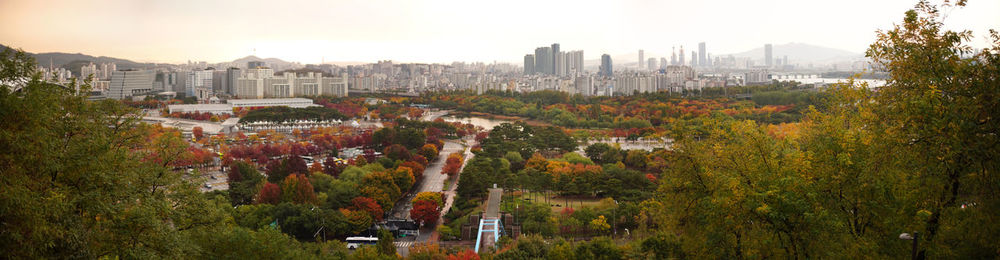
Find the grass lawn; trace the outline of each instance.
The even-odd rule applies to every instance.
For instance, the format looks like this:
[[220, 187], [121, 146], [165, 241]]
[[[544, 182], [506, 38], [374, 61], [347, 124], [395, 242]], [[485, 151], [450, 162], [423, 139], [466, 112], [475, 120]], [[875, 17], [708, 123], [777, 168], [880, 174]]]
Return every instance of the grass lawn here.
[[[557, 196], [555, 193], [549, 193], [548, 203], [555, 213], [561, 212], [564, 208], [569, 207], [576, 209], [584, 207], [595, 207], [599, 205], [602, 198], [593, 197], [573, 196], [566, 198]], [[512, 194], [523, 200], [532, 200], [535, 202], [545, 203], [545, 193], [539, 192], [512, 192], [504, 195], [508, 196]]]

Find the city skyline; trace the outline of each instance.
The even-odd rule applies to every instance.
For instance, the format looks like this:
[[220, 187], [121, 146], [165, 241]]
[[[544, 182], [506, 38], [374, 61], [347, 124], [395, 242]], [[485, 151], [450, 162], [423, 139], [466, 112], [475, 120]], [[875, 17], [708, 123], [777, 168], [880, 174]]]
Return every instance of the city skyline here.
[[[370, 62], [387, 59], [403, 62], [448, 63], [455, 61], [521, 63], [525, 50], [548, 41], [575, 47], [590, 54], [585, 60], [597, 60], [601, 54], [622, 55], [645, 49], [647, 57], [663, 57], [674, 46], [688, 46], [692, 50], [700, 42], [707, 42], [713, 55], [741, 52], [770, 43], [800, 42], [861, 53], [873, 41], [875, 29], [890, 27], [902, 18], [902, 11], [886, 13], [881, 10], [903, 10], [912, 8], [916, 1], [847, 2], [823, 2], [777, 1], [757, 3], [715, 1], [707, 3], [626, 1], [618, 3], [592, 2], [554, 2], [536, 3], [528, 1], [475, 5], [462, 2], [395, 2], [391, 4], [350, 1], [318, 2], [301, 0], [276, 5], [265, 1], [217, 2], [158, 1], [138, 2], [112, 0], [80, 2], [61, 1], [40, 2], [12, 0], [0, 2], [0, 38], [3, 44], [33, 52], [65, 52], [124, 58], [142, 62], [182, 63], [188, 61], [223, 62], [250, 55], [305, 63], [336, 62]], [[993, 1], [971, 1], [968, 8], [952, 10], [944, 7], [946, 28], [971, 28], [976, 37], [972, 42], [973, 47], [986, 46], [986, 28], [1000, 27], [1000, 22], [990, 15], [1000, 8], [1000, 3]], [[519, 15], [536, 10], [551, 10], [550, 14], [538, 19], [518, 19]], [[842, 19], [844, 13], [852, 13], [851, 19]]]

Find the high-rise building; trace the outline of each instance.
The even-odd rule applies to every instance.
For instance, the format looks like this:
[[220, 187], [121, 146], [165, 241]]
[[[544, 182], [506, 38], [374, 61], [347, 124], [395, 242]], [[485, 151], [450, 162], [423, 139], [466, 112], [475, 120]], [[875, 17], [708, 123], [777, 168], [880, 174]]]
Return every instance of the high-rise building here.
[[559, 58], [560, 49], [560, 45], [557, 43], [553, 43], [550, 50], [551, 52], [550, 64], [549, 64], [551, 68], [550, 70], [550, 74], [558, 75], [559, 73], [557, 66], [558, 63], [556, 62]]
[[677, 65], [677, 58], [676, 47], [672, 47], [671, 56], [671, 60], [670, 65]]
[[642, 67], [642, 63], [644, 60], [644, 50], [640, 49], [638, 52], [638, 56], [637, 67], [641, 68]]
[[656, 58], [649, 58], [647, 64], [647, 69], [650, 70], [656, 70], [657, 68]]
[[235, 94], [236, 87], [237, 81], [242, 76], [240, 68], [231, 67], [226, 70], [226, 76], [227, 80], [226, 83], [226, 87], [224, 88], [224, 92], [231, 95]]
[[702, 66], [706, 66], [707, 64], [707, 60], [706, 55], [707, 55], [705, 42], [701, 42], [700, 41], [699, 46], [698, 55], [699, 53], [698, 60], [698, 64]]
[[530, 75], [535, 73], [535, 56], [531, 54], [528, 54], [524, 56], [524, 70], [523, 74], [526, 75]]
[[185, 84], [185, 94], [189, 97], [195, 97], [200, 100], [207, 98], [211, 95], [213, 70], [205, 69], [207, 70], [199, 70], [188, 72]]
[[667, 63], [667, 59], [665, 57], [661, 57], [660, 61], [660, 65], [659, 69], [663, 69], [667, 67], [665, 66], [671, 65]]
[[679, 60], [678, 64], [681, 65], [685, 65], [685, 58], [684, 53], [683, 46], [680, 46], [679, 51]]
[[153, 83], [155, 76], [155, 72], [150, 70], [124, 70], [120, 71], [115, 71], [112, 73], [111, 82], [107, 94], [108, 98], [115, 99], [122, 99], [151, 91], [153, 87]]
[[552, 74], [552, 60], [553, 62], [551, 47], [540, 47], [535, 49], [535, 70], [537, 74]]
[[603, 54], [601, 57], [601, 63], [599, 75], [610, 78], [613, 76], [613, 72], [611, 56], [607, 54]]
[[697, 67], [698, 65], [698, 53], [694, 51], [692, 51], [691, 54], [691, 59], [690, 63], [691, 67]]
[[561, 76], [567, 74], [566, 63], [566, 53], [564, 52], [553, 52], [553, 54], [555, 58], [554, 62], [555, 66], [554, 65], [555, 70], [553, 74]]
[[566, 60], [567, 64], [566, 68], [567, 70], [566, 74], [578, 74], [583, 73], [583, 68], [584, 64], [583, 59], [583, 50], [578, 50], [576, 51], [571, 51], [566, 54]]
[[768, 68], [773, 66], [772, 53], [772, 44], [765, 44], [764, 48], [765, 56], [765, 64]]

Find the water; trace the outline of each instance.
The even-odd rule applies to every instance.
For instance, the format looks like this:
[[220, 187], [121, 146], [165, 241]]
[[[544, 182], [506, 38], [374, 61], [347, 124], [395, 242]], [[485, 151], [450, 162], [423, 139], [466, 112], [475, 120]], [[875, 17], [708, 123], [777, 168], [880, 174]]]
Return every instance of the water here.
[[[795, 81], [800, 82], [804, 84], [831, 84], [841, 82], [847, 82], [848, 78], [789, 78], [785, 79], [777, 79], [780, 81]], [[859, 84], [862, 82], [867, 82], [869, 87], [879, 87], [885, 85], [886, 81], [878, 79], [855, 79], [855, 84]]]
[[499, 125], [503, 123], [512, 123], [513, 121], [508, 120], [490, 119], [478, 117], [461, 117], [461, 118], [453, 116], [444, 116], [440, 118], [447, 122], [458, 122], [466, 124], [471, 124], [476, 126], [481, 127], [485, 130], [490, 130]]

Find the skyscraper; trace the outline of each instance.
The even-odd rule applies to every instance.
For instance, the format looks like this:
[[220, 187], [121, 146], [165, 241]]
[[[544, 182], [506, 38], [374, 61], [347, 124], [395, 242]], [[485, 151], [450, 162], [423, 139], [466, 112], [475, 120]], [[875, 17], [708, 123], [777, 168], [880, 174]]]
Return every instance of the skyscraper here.
[[535, 56], [531, 54], [528, 54], [524, 56], [524, 75], [530, 75], [535, 73]]
[[647, 64], [647, 69], [650, 70], [656, 70], [657, 68], [656, 58], [649, 58]]
[[699, 63], [698, 62], [698, 53], [694, 51], [692, 51], [691, 54], [691, 67], [697, 67]]
[[702, 66], [706, 66], [707, 62], [706, 54], [706, 46], [705, 42], [701, 42], [700, 41], [699, 46], [698, 55], [699, 53], [698, 60], [698, 64]]
[[640, 49], [638, 52], [638, 58], [637, 67], [641, 68], [642, 67], [642, 63], [644, 60], [644, 50]]
[[612, 60], [611, 59], [610, 55], [604, 53], [601, 57], [600, 75], [610, 78], [613, 76]]
[[667, 59], [665, 57], [661, 57], [660, 62], [660, 69], [665, 69], [669, 64], [667, 63]]
[[552, 64], [553, 59], [551, 53], [551, 47], [540, 47], [536, 48], [534, 58], [535, 56], [535, 72], [538, 74], [551, 74]]
[[765, 44], [764, 50], [765, 54], [765, 65], [768, 67], [772, 67], [773, 63], [772, 56], [772, 44]]
[[551, 56], [549, 60], [550, 60], [550, 74], [558, 75], [559, 73], [557, 66], [558, 66], [557, 60], [558, 60], [560, 49], [560, 45], [557, 43], [553, 43], [551, 46]]
[[677, 60], [676, 47], [672, 47], [671, 56], [671, 60], [670, 65], [677, 65]]
[[235, 94], [237, 80], [242, 76], [240, 68], [231, 67], [226, 70], [226, 79], [227, 77], [226, 86], [224, 92], [231, 95]]
[[685, 58], [684, 53], [683, 46], [680, 46], [679, 53], [679, 61], [678, 65], [685, 65]]

